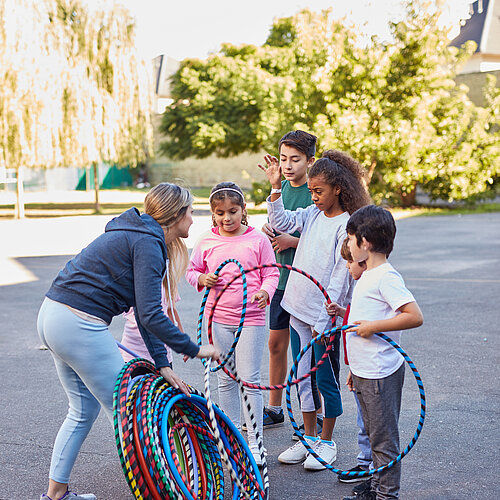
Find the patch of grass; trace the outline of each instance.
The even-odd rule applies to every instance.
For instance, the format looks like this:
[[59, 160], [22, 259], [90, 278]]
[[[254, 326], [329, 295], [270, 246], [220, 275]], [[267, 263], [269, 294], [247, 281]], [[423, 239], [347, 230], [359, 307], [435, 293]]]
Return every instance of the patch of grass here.
[[413, 207], [405, 209], [396, 207], [390, 209], [390, 210], [396, 218], [401, 218], [421, 216], [431, 216], [454, 215], [462, 215], [484, 213], [500, 212], [500, 203], [482, 203], [475, 205], [468, 205], [452, 207], [430, 207], [426, 206], [418, 207]]
[[199, 187], [197, 188], [193, 188], [192, 187], [191, 192], [195, 198], [204, 198], [208, 200], [208, 199], [210, 195], [211, 188], [209, 187]]
[[265, 208], [248, 208], [247, 211], [248, 215], [256, 215], [265, 214], [267, 213], [267, 209]]
[[[396, 219], [411, 217], [446, 215], [462, 215], [484, 213], [500, 212], [500, 203], [481, 203], [476, 205], [464, 205], [452, 207], [440, 207], [418, 206], [404, 209], [397, 207], [389, 208]], [[81, 202], [69, 203], [29, 203], [25, 205], [25, 214], [27, 218], [58, 217], [63, 216], [96, 215], [93, 202]], [[143, 203], [120, 203], [101, 203], [99, 214], [110, 215], [117, 215], [134, 206], [143, 211]], [[191, 191], [195, 197], [194, 205], [207, 205], [210, 188], [195, 188]], [[14, 214], [14, 204], [0, 205], [0, 218], [12, 218]], [[258, 215], [268, 213], [265, 203], [256, 207], [247, 209], [249, 215]], [[208, 205], [205, 210], [209, 213]]]

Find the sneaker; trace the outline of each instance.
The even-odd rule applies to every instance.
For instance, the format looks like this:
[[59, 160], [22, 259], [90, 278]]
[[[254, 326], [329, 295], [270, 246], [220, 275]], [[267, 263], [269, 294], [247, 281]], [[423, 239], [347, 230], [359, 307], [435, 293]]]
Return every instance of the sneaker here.
[[[300, 441], [295, 444], [287, 449], [278, 456], [278, 460], [282, 463], [287, 464], [297, 464], [303, 462], [306, 458], [308, 452], [304, 445]], [[313, 446], [316, 439], [312, 439], [306, 438], [306, 440], [311, 447]]]
[[356, 494], [348, 496], [343, 497], [343, 500], [376, 500], [376, 494], [373, 490], [369, 489], [368, 489], [358, 494], [356, 496]]
[[357, 485], [353, 488], [351, 493], [354, 495], [358, 495], [366, 491], [371, 490], [371, 478], [369, 478], [369, 479]]
[[[96, 496], [92, 494], [85, 494], [79, 495], [75, 493], [68, 490], [59, 500], [96, 500]], [[43, 494], [40, 496], [40, 500], [52, 500], [47, 494]]]
[[[257, 444], [251, 444], [253, 445], [249, 445], [250, 450], [256, 463], [258, 467], [262, 467], [263, 465], [263, 461], [258, 448]], [[264, 456], [267, 456], [267, 450], [268, 449], [264, 448]]]
[[271, 428], [280, 425], [284, 423], [284, 413], [282, 407], [279, 412], [272, 411], [268, 407], [264, 407], [263, 412], [263, 424], [264, 428]]
[[[319, 417], [317, 417], [317, 435], [320, 436], [322, 432], [323, 422], [323, 418]], [[304, 424], [299, 425], [299, 430], [303, 435], [305, 431], [304, 427]], [[299, 437], [294, 433], [293, 432], [292, 439], [292, 440], [297, 441], [299, 441]]]
[[[314, 443], [313, 449], [324, 461], [331, 465], [336, 460], [337, 456], [337, 451], [335, 442], [332, 441], [330, 444], [319, 439]], [[304, 463], [304, 468], [307, 470], [314, 470], [314, 471], [327, 469], [325, 468], [327, 467], [322, 464], [314, 457], [309, 453], [306, 460]]]
[[[284, 423], [284, 414], [283, 409], [280, 409], [280, 412], [277, 413], [271, 410], [267, 407], [264, 407], [263, 412], [263, 429], [270, 428], [280, 425]], [[245, 421], [241, 427], [241, 431], [247, 432], [247, 426]]]
[[[361, 476], [363, 477], [356, 476], [352, 477], [347, 475], [348, 474], [339, 474], [338, 478], [339, 482], [345, 483], [366, 482], [370, 479], [370, 476]], [[345, 472], [363, 472], [366, 470], [361, 467], [361, 466], [358, 465]]]

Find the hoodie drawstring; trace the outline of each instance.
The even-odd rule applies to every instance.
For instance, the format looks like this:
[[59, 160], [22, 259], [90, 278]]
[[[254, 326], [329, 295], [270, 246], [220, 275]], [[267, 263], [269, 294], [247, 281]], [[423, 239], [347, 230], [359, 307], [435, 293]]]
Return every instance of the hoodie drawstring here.
[[171, 289], [169, 275], [169, 259], [166, 259], [166, 269], [165, 273], [167, 278], [168, 292], [168, 297], [170, 305], [170, 308], [172, 312], [172, 319], [175, 326], [178, 327], [178, 323], [175, 316], [174, 311], [174, 304], [172, 300]]

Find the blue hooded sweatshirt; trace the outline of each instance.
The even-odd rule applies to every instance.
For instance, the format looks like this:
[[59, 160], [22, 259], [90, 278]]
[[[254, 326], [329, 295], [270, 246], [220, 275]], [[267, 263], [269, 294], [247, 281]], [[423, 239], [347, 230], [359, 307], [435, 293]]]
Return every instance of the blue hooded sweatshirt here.
[[112, 318], [134, 307], [139, 330], [150, 353], [157, 367], [170, 366], [164, 343], [170, 346], [174, 351], [196, 357], [200, 347], [192, 342], [187, 334], [181, 332], [163, 312], [161, 302], [162, 279], [166, 270], [167, 250], [163, 229], [152, 217], [146, 214], [140, 214], [136, 208], [131, 208], [108, 223], [103, 233], [66, 264], [55, 279], [46, 295], [49, 298], [102, 319], [109, 324]]

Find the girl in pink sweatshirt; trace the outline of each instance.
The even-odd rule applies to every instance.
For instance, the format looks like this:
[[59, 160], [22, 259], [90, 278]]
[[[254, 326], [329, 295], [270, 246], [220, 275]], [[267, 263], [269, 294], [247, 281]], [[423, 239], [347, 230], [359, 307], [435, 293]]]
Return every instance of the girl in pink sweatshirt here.
[[[211, 288], [205, 310], [205, 317], [209, 316], [215, 298], [223, 286], [234, 276], [240, 272], [236, 264], [228, 263], [217, 276], [213, 273], [222, 262], [230, 258], [237, 259], [246, 270], [257, 265], [275, 263], [275, 255], [268, 238], [260, 231], [248, 226], [246, 208], [243, 192], [235, 183], [224, 182], [215, 186], [211, 191], [209, 200], [212, 212], [213, 228], [201, 236], [193, 250], [186, 274], [187, 281], [200, 291], [205, 287]], [[248, 301], [243, 329], [235, 351], [234, 359], [237, 373], [243, 380], [260, 385], [260, 370], [263, 351], [266, 340], [266, 323], [265, 308], [269, 303], [278, 284], [279, 272], [277, 268], [271, 267], [246, 273]], [[233, 342], [240, 320], [243, 292], [241, 276], [224, 292], [216, 307], [212, 328], [214, 344], [227, 353]], [[237, 383], [221, 370], [218, 370], [219, 401], [220, 406], [236, 426], [240, 429], [240, 397]], [[263, 403], [262, 392], [256, 389], [244, 388], [257, 420], [259, 434], [263, 436]], [[248, 431], [248, 443], [256, 461], [259, 466], [261, 461], [258, 451], [255, 433], [251, 425], [245, 404], [243, 408]]]

